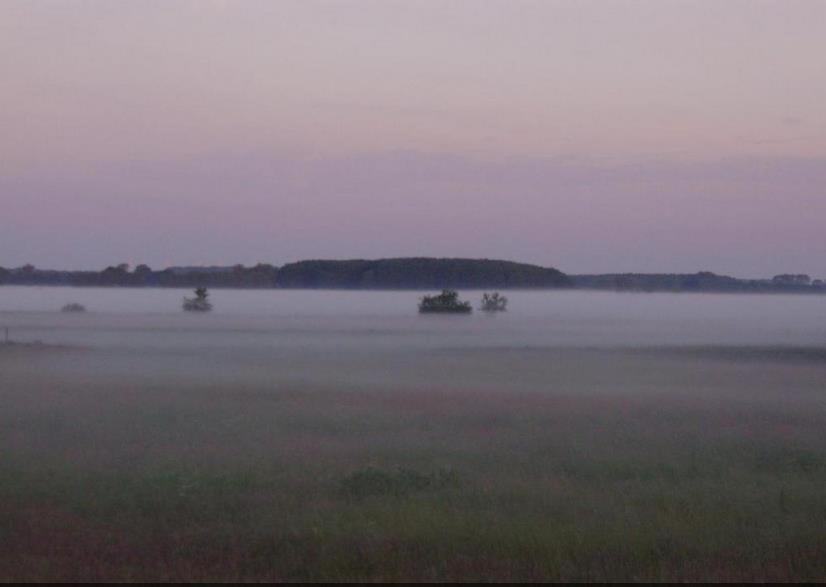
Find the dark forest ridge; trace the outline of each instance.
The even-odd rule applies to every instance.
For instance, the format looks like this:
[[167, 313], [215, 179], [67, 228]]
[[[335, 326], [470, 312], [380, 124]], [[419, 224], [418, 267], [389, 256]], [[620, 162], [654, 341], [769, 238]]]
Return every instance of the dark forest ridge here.
[[633, 274], [568, 275], [554, 268], [502, 260], [481, 259], [413, 257], [370, 260], [305, 260], [277, 267], [270, 264], [198, 267], [171, 267], [157, 272], [146, 265], [139, 265], [132, 270], [126, 263], [108, 267], [101, 271], [70, 271], [42, 270], [29, 265], [12, 269], [0, 268], [0, 285], [32, 285], [158, 287], [294, 288], [341, 289], [540, 288], [566, 288], [626, 291], [709, 292], [826, 293], [826, 285], [822, 280], [799, 274], [786, 274], [767, 279], [742, 279], [705, 272], [689, 274]]

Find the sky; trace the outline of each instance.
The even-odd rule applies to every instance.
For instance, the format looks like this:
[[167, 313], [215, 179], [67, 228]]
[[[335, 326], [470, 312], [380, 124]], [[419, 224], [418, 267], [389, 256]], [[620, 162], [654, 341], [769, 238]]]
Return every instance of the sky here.
[[310, 258], [372, 258], [413, 255], [511, 259], [556, 267], [569, 273], [713, 271], [747, 277], [792, 272], [826, 277], [826, 0], [441, 1], [1, 0], [0, 5], [0, 266], [94, 269], [122, 262], [168, 265], [281, 263]]

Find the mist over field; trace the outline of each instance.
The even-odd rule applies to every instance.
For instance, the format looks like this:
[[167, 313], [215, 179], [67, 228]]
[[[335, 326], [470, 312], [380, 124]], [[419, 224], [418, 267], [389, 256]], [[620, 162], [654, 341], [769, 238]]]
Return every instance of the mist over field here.
[[826, 582], [826, 3], [822, 0], [0, 0], [0, 582], [712, 582]]
[[[826, 310], [818, 296], [509, 292], [510, 310], [497, 315], [427, 316], [416, 314], [417, 292], [214, 291], [214, 312], [197, 316], [179, 311], [184, 291], [7, 287], [0, 290], [0, 327], [8, 326], [13, 345], [0, 345], [0, 524], [4, 546], [0, 555], [0, 576], [8, 579], [237, 580], [757, 580], [822, 579], [826, 547], [826, 397]], [[85, 314], [64, 314], [56, 310], [71, 299], [88, 307]], [[476, 305], [481, 292], [460, 292]]]

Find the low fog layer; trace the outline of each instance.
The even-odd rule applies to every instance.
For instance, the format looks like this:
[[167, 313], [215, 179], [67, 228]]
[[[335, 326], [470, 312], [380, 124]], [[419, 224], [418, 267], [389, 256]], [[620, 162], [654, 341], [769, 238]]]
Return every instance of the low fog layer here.
[[[201, 316], [181, 312], [180, 303], [187, 291], [147, 289], [4, 288], [0, 300], [0, 328], [8, 327], [12, 341], [68, 346], [68, 351], [52, 354], [45, 368], [83, 374], [109, 373], [114, 376], [177, 378], [233, 384], [317, 384], [349, 387], [366, 385], [389, 389], [429, 387], [558, 391], [558, 379], [608, 380], [632, 374], [611, 371], [618, 366], [644, 367], [655, 349], [661, 359], [707, 360], [720, 352], [725, 359], [772, 357], [782, 360], [818, 360], [819, 354], [799, 354], [799, 349], [816, 349], [826, 341], [826, 307], [819, 298], [803, 296], [767, 296], [639, 294], [568, 292], [509, 292], [509, 311], [492, 316], [477, 312], [469, 316], [421, 316], [415, 308], [420, 292], [247, 291], [213, 290], [214, 312]], [[63, 314], [56, 310], [69, 300], [84, 304], [90, 311], [80, 314]], [[460, 294], [478, 307], [481, 291]]]
[[[10, 540], [0, 556], [0, 576], [60, 580], [118, 579], [175, 580], [527, 580], [755, 580], [822, 579], [826, 437], [823, 384], [826, 379], [826, 323], [821, 299], [810, 296], [663, 295], [566, 292], [508, 292], [509, 310], [495, 315], [417, 315], [417, 292], [212, 291], [212, 314], [183, 313], [180, 306], [184, 291], [1, 288], [0, 328], [7, 325], [14, 344], [0, 346], [0, 515]], [[58, 310], [70, 300], [87, 306], [86, 313], [63, 313]], [[480, 291], [460, 293], [478, 305]]]

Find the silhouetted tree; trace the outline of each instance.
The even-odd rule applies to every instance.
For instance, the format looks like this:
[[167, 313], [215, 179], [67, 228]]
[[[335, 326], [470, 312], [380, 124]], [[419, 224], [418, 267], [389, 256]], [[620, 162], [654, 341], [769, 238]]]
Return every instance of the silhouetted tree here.
[[486, 312], [495, 312], [506, 311], [508, 300], [505, 296], [501, 295], [497, 292], [491, 294], [483, 293], [480, 309]]
[[419, 302], [419, 313], [472, 313], [472, 308], [470, 302], [458, 300], [458, 292], [452, 290], [444, 289], [441, 294], [433, 296], [423, 296]]
[[209, 295], [206, 287], [199, 287], [195, 289], [195, 298], [184, 298], [183, 305], [184, 311], [201, 312], [206, 312], [211, 311], [212, 305], [208, 300]]

